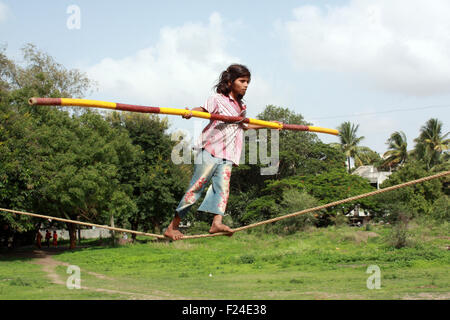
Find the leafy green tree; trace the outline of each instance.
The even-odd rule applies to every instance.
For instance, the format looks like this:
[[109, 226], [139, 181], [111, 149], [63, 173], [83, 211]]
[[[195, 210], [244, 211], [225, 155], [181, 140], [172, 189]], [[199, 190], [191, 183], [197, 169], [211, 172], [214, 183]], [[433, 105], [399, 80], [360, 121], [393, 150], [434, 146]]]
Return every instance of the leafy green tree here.
[[[85, 221], [91, 221], [95, 223], [109, 224], [111, 217], [118, 218], [122, 215], [126, 216], [136, 211], [135, 204], [130, 200], [127, 188], [122, 188], [118, 170], [121, 159], [120, 155], [133, 152], [133, 146], [125, 133], [112, 129], [100, 115], [93, 112], [87, 112], [80, 117], [70, 118], [66, 112], [52, 110], [45, 119], [44, 123], [34, 131], [35, 144], [32, 150], [36, 160], [31, 163], [31, 167], [35, 181], [34, 208], [40, 212], [47, 212], [51, 215], [74, 220], [80, 217]], [[71, 247], [75, 246], [76, 234], [76, 228], [74, 224], [68, 223]]]
[[[369, 181], [359, 176], [346, 173], [344, 169], [334, 169], [319, 175], [310, 175], [299, 178], [305, 185], [305, 191], [319, 201], [319, 204], [326, 204], [354, 196], [369, 192], [374, 191], [374, 187], [370, 185]], [[376, 203], [370, 198], [364, 198], [360, 200], [342, 204], [338, 207], [328, 208], [326, 214], [320, 216], [321, 222], [320, 220], [321, 225], [326, 225], [332, 222], [332, 218], [336, 217], [339, 214], [347, 214], [356, 207], [354, 205], [359, 205], [361, 209], [365, 209], [372, 212], [376, 207]]]
[[[381, 214], [395, 220], [396, 208], [400, 206], [405, 215], [405, 207], [409, 210], [408, 214], [412, 217], [423, 215], [429, 215], [435, 201], [443, 195], [443, 183], [445, 177], [441, 179], [436, 179], [417, 184], [378, 195], [374, 199], [378, 202], [378, 206], [381, 210]], [[381, 188], [388, 187], [406, 182], [428, 176], [430, 173], [423, 162], [417, 161], [410, 161], [389, 176], [389, 179], [383, 182]]]
[[[341, 151], [321, 142], [317, 135], [309, 132], [282, 130], [279, 132], [279, 164], [277, 173], [273, 175], [261, 175], [261, 168], [268, 165], [254, 164], [240, 164], [238, 168], [233, 168], [230, 197], [227, 209], [236, 224], [247, 222], [251, 220], [262, 220], [267, 217], [272, 217], [275, 213], [271, 207], [271, 200], [266, 204], [263, 190], [269, 180], [280, 180], [295, 175], [318, 174], [332, 169], [345, 167], [345, 157]], [[263, 112], [256, 117], [262, 120], [273, 120], [291, 124], [307, 124], [300, 114], [296, 114], [289, 109], [268, 105]], [[246, 159], [249, 159], [249, 144], [245, 143], [245, 147]], [[246, 205], [255, 200], [253, 207], [248, 209], [253, 212], [246, 212]], [[271, 150], [271, 133], [267, 134], [268, 141], [267, 148]], [[260, 202], [254, 199], [261, 198]], [[268, 209], [264, 209], [265, 205]]]
[[131, 113], [124, 112], [120, 113], [114, 112], [107, 117], [113, 127], [127, 132], [134, 146], [138, 148], [137, 156], [127, 166], [122, 165], [120, 170], [123, 184], [128, 184], [132, 190], [132, 198], [137, 207], [137, 211], [128, 218], [133, 230], [142, 229], [146, 231], [150, 230], [159, 232], [164, 224], [173, 217], [177, 205], [187, 186], [190, 173], [186, 165], [175, 165], [171, 160], [171, 153], [175, 143], [166, 132], [168, 125], [167, 118], [160, 118], [155, 115]]
[[445, 222], [450, 222], [450, 198], [449, 196], [444, 194], [434, 202], [432, 207], [431, 210], [431, 216], [436, 220], [442, 222], [447, 221]]
[[[258, 218], [268, 219], [281, 214], [280, 209], [280, 203], [285, 197], [286, 190], [295, 190], [299, 192], [305, 192], [317, 200], [317, 204], [321, 205], [375, 190], [367, 180], [355, 175], [348, 174], [344, 168], [336, 168], [329, 171], [318, 174], [313, 174], [301, 176], [294, 176], [279, 180], [268, 181], [267, 186], [264, 190], [264, 196], [250, 202], [247, 208], [247, 215], [243, 218], [255, 220], [258, 215], [258, 211], [263, 212], [263, 216]], [[343, 204], [337, 208], [330, 208], [325, 212], [319, 214], [317, 224], [321, 226], [332, 223], [331, 218], [335, 216], [339, 213], [344, 214], [349, 213], [358, 203], [362, 209], [373, 210], [376, 204], [370, 199], [366, 198], [355, 202]]]
[[[295, 174], [299, 174], [308, 170], [310, 168], [305, 168], [306, 161], [313, 153], [311, 149], [312, 145], [320, 141], [316, 134], [308, 132], [285, 130], [281, 130], [279, 133], [279, 166], [277, 174], [277, 178], [281, 178]], [[272, 120], [279, 121], [288, 124], [308, 125], [301, 114], [297, 114], [287, 108], [276, 107], [272, 105], [268, 105], [263, 112], [257, 115], [258, 119], [269, 121]], [[320, 159], [325, 155], [319, 155]]]
[[[39, 51], [32, 45], [27, 45], [22, 49], [24, 62], [22, 66], [7, 58], [3, 49], [0, 53], [0, 205], [5, 207], [33, 211], [33, 198], [36, 184], [32, 167], [36, 159], [35, 155], [30, 151], [35, 145], [36, 138], [35, 131], [43, 122], [43, 118], [51, 110], [41, 107], [30, 107], [27, 102], [31, 96], [45, 96], [49, 97], [81, 95], [91, 86], [91, 82], [81, 73], [76, 70], [68, 70], [58, 64], [48, 55]], [[0, 225], [3, 222], [13, 230], [20, 232], [34, 229], [42, 220], [33, 219], [28, 217], [9, 214], [1, 214], [0, 219]]]
[[[91, 87], [91, 82], [81, 73], [76, 70], [68, 70], [56, 62], [48, 55], [39, 51], [33, 45], [28, 45], [23, 49], [25, 64], [24, 68], [1, 56], [0, 61], [2, 86], [0, 105], [0, 155], [0, 203], [6, 207], [41, 212], [51, 216], [68, 218], [75, 220], [80, 217], [86, 220], [101, 223], [108, 223], [112, 214], [118, 217], [132, 213], [136, 207], [130, 200], [127, 188], [119, 185], [118, 164], [127, 161], [126, 157], [133, 153], [131, 143], [127, 136], [110, 127], [101, 116], [88, 111], [80, 117], [72, 116], [67, 112], [54, 108], [28, 105], [27, 101], [32, 96], [61, 97], [81, 96]], [[17, 231], [25, 231], [36, 227], [36, 219], [3, 215], [1, 219]], [[72, 248], [75, 244], [75, 225], [68, 224]], [[37, 225], [42, 222], [39, 218]]]
[[[345, 160], [343, 154], [330, 146], [321, 142], [317, 135], [309, 132], [282, 130], [279, 133], [279, 162], [278, 169], [275, 175], [261, 175], [261, 168], [265, 166], [260, 164], [254, 165], [243, 164], [233, 170], [232, 186], [237, 187], [239, 192], [245, 192], [245, 186], [252, 187], [257, 186], [261, 189], [264, 188], [265, 181], [271, 179], [279, 179], [298, 174], [318, 173], [332, 168], [344, 166]], [[285, 123], [306, 125], [307, 124], [301, 115], [293, 112], [286, 108], [277, 107], [269, 104], [264, 111], [256, 117], [263, 120], [273, 120]], [[271, 150], [271, 142], [270, 133], [267, 134], [268, 142], [267, 148]], [[249, 152], [248, 143], [246, 143], [246, 149], [242, 151], [247, 154], [246, 159], [249, 159], [248, 152]], [[252, 180], [252, 185], [247, 183]], [[260, 145], [258, 143], [258, 155]]]
[[38, 96], [57, 97], [75, 97], [80, 98], [92, 91], [96, 83], [89, 79], [86, 74], [76, 69], [67, 69], [62, 65], [54, 60], [55, 59], [32, 44], [27, 44], [22, 49], [23, 58], [25, 63], [25, 67], [12, 63], [7, 64], [7, 70], [9, 78], [8, 82], [12, 91], [25, 88], [34, 90]]

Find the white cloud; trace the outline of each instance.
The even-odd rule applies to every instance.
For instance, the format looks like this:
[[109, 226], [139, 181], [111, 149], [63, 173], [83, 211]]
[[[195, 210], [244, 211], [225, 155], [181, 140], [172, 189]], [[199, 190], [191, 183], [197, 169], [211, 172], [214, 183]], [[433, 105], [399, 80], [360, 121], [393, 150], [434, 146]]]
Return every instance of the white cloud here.
[[[221, 16], [217, 13], [212, 13], [207, 24], [190, 22], [178, 27], [165, 27], [160, 30], [159, 40], [149, 48], [145, 48], [130, 56], [119, 59], [105, 58], [99, 63], [87, 69], [88, 76], [98, 82], [101, 95], [114, 98], [116, 102], [172, 107], [196, 107], [202, 104], [212, 92], [212, 88], [216, 83], [221, 73], [230, 63], [240, 63], [239, 58], [227, 52], [227, 44], [231, 41], [225, 28], [228, 24], [223, 22]], [[255, 91], [262, 91], [267, 88], [262, 80], [260, 85], [263, 89]]]
[[0, 2], [0, 23], [2, 23], [7, 20], [7, 18], [9, 15], [10, 14], [9, 9], [4, 3]]
[[279, 24], [281, 32], [285, 34], [292, 50], [295, 66], [301, 69], [347, 72], [360, 75], [376, 84], [380, 88], [390, 91], [414, 95], [430, 95], [450, 92], [450, 0], [435, 0], [431, 2], [420, 0], [353, 0], [343, 7], [328, 6], [324, 9], [314, 6], [301, 6], [294, 10], [294, 20]]

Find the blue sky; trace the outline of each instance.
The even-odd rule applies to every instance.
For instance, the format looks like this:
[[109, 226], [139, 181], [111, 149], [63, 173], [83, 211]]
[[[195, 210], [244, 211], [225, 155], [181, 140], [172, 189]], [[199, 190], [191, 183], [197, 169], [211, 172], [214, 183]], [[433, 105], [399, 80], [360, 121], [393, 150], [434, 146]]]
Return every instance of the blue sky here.
[[[380, 153], [387, 151], [385, 143], [391, 133], [397, 130], [405, 131], [411, 149], [422, 125], [434, 116], [444, 122], [444, 132], [449, 131], [450, 99], [450, 1], [434, 0], [432, 6], [421, 0], [283, 1], [127, 1], [0, 1], [0, 44], [5, 45], [8, 57], [20, 60], [20, 48], [27, 43], [33, 43], [68, 68], [78, 68], [98, 83], [98, 90], [87, 98], [143, 105], [178, 107], [197, 107], [205, 101], [220, 72], [233, 62], [246, 64], [252, 70], [252, 81], [246, 97], [250, 117], [255, 117], [268, 104], [286, 107], [302, 115], [315, 126], [335, 128], [346, 120], [360, 125], [358, 133], [366, 137], [361, 143]], [[204, 120], [185, 120], [171, 116], [172, 130], [193, 130], [196, 121], [205, 124]], [[69, 29], [66, 24], [71, 15], [66, 9], [75, 4], [80, 10], [80, 29]], [[319, 134], [323, 142], [337, 142], [337, 137]]]

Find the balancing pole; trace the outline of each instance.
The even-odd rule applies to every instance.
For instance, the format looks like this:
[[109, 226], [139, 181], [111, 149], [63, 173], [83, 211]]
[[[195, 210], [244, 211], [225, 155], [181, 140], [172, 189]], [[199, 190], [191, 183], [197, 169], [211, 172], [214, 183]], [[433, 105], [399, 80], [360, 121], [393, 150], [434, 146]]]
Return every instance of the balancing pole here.
[[305, 131], [316, 132], [335, 135], [339, 134], [338, 130], [313, 126], [290, 124], [285, 124], [249, 118], [211, 114], [206, 112], [194, 111], [183, 109], [160, 107], [142, 106], [94, 100], [83, 99], [61, 98], [42, 98], [34, 97], [29, 99], [29, 105], [36, 105], [59, 106], [69, 106], [90, 107], [133, 112], [144, 113], [166, 114], [173, 115], [186, 115], [192, 112], [192, 116], [194, 117], [213, 120], [217, 120], [230, 123], [239, 122], [264, 126], [268, 128], [301, 131]]

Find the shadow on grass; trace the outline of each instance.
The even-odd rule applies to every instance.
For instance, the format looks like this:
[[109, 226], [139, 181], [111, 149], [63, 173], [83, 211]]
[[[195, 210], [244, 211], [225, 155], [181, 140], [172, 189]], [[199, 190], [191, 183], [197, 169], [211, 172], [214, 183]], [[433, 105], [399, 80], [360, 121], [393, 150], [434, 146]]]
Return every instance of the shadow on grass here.
[[[0, 248], [0, 261], [27, 261], [47, 255], [51, 255], [52, 256], [61, 254], [67, 252], [75, 252], [87, 249], [94, 250], [117, 247], [126, 246], [122, 244], [117, 243], [113, 246], [112, 239], [87, 239], [80, 242], [74, 249], [70, 249], [70, 242], [67, 240], [59, 241], [57, 248], [52, 245], [48, 247], [44, 244], [40, 249], [33, 245], [24, 246], [12, 248]], [[139, 240], [139, 243], [145, 243], [150, 241], [145, 241]]]
[[156, 239], [145, 237], [147, 238], [137, 238], [132, 243], [131, 239], [125, 242], [117, 238], [114, 244], [111, 238], [87, 239], [82, 239], [81, 243], [77, 242], [77, 246], [73, 249], [70, 249], [70, 240], [60, 240], [57, 247], [54, 247], [51, 243], [49, 247], [44, 243], [40, 249], [33, 245], [22, 246], [20, 247], [8, 248], [0, 247], [0, 261], [27, 261], [47, 255], [51, 255], [52, 256], [67, 252], [75, 252], [87, 249], [92, 250], [100, 250], [110, 248], [126, 247], [135, 244], [143, 244], [152, 243], [169, 242], [169, 239], [162, 239], [156, 238]]

